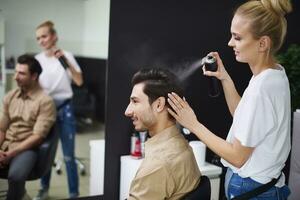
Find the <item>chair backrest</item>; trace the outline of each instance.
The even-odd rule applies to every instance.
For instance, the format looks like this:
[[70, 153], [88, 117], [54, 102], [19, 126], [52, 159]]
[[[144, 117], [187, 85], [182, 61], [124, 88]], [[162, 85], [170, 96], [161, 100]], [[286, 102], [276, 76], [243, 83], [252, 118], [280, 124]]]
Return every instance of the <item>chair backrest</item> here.
[[95, 96], [91, 93], [85, 85], [81, 86], [80, 87], [73, 84], [72, 85], [73, 94], [72, 101], [74, 108], [74, 112], [75, 116], [80, 117], [92, 117], [91, 115], [93, 114], [95, 110], [96, 102]]
[[183, 199], [184, 200], [210, 200], [211, 194], [211, 187], [209, 178], [206, 176], [201, 176], [200, 178], [200, 182], [196, 189], [187, 194]]
[[34, 168], [27, 179], [28, 180], [33, 180], [38, 179], [45, 175], [51, 168], [54, 162], [54, 160], [58, 143], [59, 134], [58, 127], [55, 122], [48, 135], [41, 145], [38, 148], [38, 154], [37, 161]]

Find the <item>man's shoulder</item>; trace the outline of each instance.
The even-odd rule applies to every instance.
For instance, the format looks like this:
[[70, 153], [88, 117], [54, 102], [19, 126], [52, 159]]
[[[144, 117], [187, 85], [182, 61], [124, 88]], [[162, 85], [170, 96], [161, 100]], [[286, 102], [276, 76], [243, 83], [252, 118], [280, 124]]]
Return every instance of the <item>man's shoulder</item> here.
[[8, 92], [7, 93], [4, 97], [4, 101], [11, 100], [15, 95], [20, 93], [20, 89], [18, 88], [14, 88], [16, 89], [13, 89]]
[[170, 172], [169, 167], [166, 161], [161, 157], [157, 156], [158, 157], [154, 156], [156, 157], [145, 158], [142, 163], [139, 169], [139, 171], [136, 176], [138, 178], [146, 176], [152, 174], [152, 175], [156, 173], [166, 173]]
[[193, 152], [187, 141], [184, 137], [184, 136], [179, 133], [177, 136], [173, 137], [164, 144], [168, 147], [165, 150], [165, 155], [164, 153], [165, 161], [169, 164], [175, 164], [178, 162], [183, 162], [188, 161], [192, 158]]
[[37, 99], [40, 103], [41, 101], [42, 106], [44, 103], [49, 103], [53, 104], [52, 103], [54, 104], [53, 98], [48, 95], [42, 88], [39, 88], [37, 93], [36, 94], [36, 101]]
[[42, 52], [37, 54], [36, 53], [35, 58], [39, 60], [40, 59], [44, 56], [46, 55], [44, 54], [46, 53]]
[[45, 91], [42, 91], [41, 95], [42, 99], [42, 101], [49, 102], [53, 102], [53, 98], [48, 95]]
[[46, 101], [53, 101], [53, 98], [45, 92], [45, 89], [44, 91], [41, 87], [39, 90], [39, 94], [40, 98], [44, 99]]
[[190, 153], [189, 145], [188, 143], [183, 136], [178, 133], [178, 136], [177, 134], [170, 138], [166, 141], [156, 146], [154, 151], [151, 151], [151, 159], [156, 161], [157, 163], [164, 164], [168, 165], [176, 160], [181, 159], [186, 159], [181, 157], [182, 154]]
[[6, 95], [7, 96], [13, 95], [21, 91], [20, 90], [19, 88], [15, 88], [10, 90], [9, 90]]

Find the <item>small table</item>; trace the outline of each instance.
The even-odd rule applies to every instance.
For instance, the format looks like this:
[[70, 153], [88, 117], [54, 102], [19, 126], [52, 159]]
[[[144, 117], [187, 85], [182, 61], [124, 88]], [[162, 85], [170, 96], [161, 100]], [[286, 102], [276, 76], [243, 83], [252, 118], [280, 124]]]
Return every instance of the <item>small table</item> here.
[[90, 143], [90, 179], [89, 181], [90, 185], [90, 189], [89, 193], [91, 196], [96, 195], [101, 195], [103, 194], [104, 186], [104, 161], [105, 161], [104, 157], [105, 145], [105, 141], [103, 140], [90, 140], [89, 145]]
[[[120, 186], [120, 200], [124, 200], [124, 199], [128, 198], [130, 185], [137, 171], [143, 160], [144, 159], [135, 159], [133, 158], [129, 155], [124, 155], [126, 156], [121, 156], [120, 161], [121, 161]], [[206, 175], [210, 180], [211, 184], [211, 200], [217, 200], [219, 199], [220, 179], [220, 175], [222, 172], [222, 168], [213, 164], [206, 162], [204, 166], [199, 166], [202, 175]]]

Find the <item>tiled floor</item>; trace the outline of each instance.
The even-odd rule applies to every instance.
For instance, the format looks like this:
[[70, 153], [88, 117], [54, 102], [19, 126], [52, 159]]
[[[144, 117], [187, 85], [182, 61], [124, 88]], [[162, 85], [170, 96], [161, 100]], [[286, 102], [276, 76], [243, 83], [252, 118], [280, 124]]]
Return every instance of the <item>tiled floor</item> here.
[[[88, 126], [88, 127], [80, 130], [76, 137], [76, 157], [84, 163], [85, 167], [86, 175], [79, 175], [80, 183], [80, 196], [89, 196], [89, 189], [90, 161], [89, 157], [90, 153], [89, 142], [91, 140], [95, 140], [104, 139], [104, 124], [97, 124], [93, 126]], [[68, 188], [65, 167], [63, 163], [62, 169], [62, 173], [58, 175], [53, 166], [52, 173], [51, 186], [49, 192], [50, 197], [49, 200], [53, 200], [62, 199], [68, 198]], [[26, 189], [28, 194], [32, 199], [36, 195], [39, 188], [39, 180], [35, 181], [31, 181], [26, 183]], [[61, 149], [59, 143], [59, 147], [56, 158], [61, 160], [62, 156]], [[0, 180], [0, 191], [6, 183], [4, 180]]]

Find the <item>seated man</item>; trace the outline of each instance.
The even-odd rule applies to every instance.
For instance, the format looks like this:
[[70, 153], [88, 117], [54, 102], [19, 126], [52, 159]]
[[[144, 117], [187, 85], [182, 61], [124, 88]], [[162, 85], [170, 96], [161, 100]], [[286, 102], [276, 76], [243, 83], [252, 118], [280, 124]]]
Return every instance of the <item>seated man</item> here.
[[130, 98], [130, 102], [125, 112], [126, 116], [131, 118], [136, 131], [148, 131], [151, 138], [146, 141], [145, 146], [145, 158], [137, 172], [135, 177], [131, 184], [129, 194], [128, 200], [138, 199], [145, 200], [180, 199], [196, 188], [200, 180], [200, 173], [192, 150], [188, 143], [180, 132], [176, 125], [175, 119], [168, 113], [167, 108], [170, 108], [167, 99], [168, 93], [175, 92], [182, 96], [183, 92], [178, 83], [177, 77], [166, 69], [142, 69], [133, 76], [132, 82], [133, 88]]
[[27, 55], [23, 55], [18, 58], [15, 73], [15, 78], [18, 88], [12, 90], [4, 97], [3, 102], [2, 115], [0, 119], [0, 173], [8, 172], [8, 187], [7, 200], [20, 200], [24, 196], [25, 190], [25, 182], [35, 164], [37, 156], [36, 148], [43, 140], [47, 135], [55, 121], [56, 117], [56, 110], [53, 100], [43, 92], [38, 82], [38, 78], [42, 71], [42, 69], [39, 63], [34, 57]]

